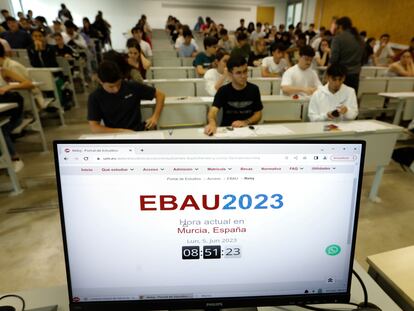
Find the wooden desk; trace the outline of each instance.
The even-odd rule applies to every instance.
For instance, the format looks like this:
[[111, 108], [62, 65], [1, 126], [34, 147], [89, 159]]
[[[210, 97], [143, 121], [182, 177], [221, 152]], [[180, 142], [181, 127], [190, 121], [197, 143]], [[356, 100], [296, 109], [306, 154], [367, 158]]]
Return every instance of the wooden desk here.
[[369, 270], [368, 272], [372, 277], [383, 289], [403, 310], [412, 311], [414, 310], [414, 245], [409, 247], [394, 250], [370, 256], [366, 259], [369, 265]]
[[218, 128], [219, 135], [211, 136], [204, 135], [203, 128], [191, 128], [174, 130], [139, 132], [128, 134], [103, 134], [83, 135], [80, 139], [188, 139], [220, 139], [224, 138], [265, 139], [330, 139], [365, 140], [367, 143], [365, 161], [365, 170], [375, 170], [376, 172], [369, 196], [370, 200], [376, 202], [381, 201], [377, 194], [385, 168], [389, 164], [397, 139], [403, 128], [395, 125], [373, 120], [360, 120], [337, 123], [341, 130], [327, 132], [323, 130], [325, 125], [333, 122], [309, 122], [255, 125], [255, 130], [237, 129], [226, 134], [226, 128]]
[[[297, 121], [304, 120], [305, 116], [303, 112], [309, 101], [309, 97], [301, 97], [298, 99], [294, 99], [290, 96], [278, 95], [262, 95], [261, 98], [264, 108], [262, 122], [285, 121]], [[183, 97], [166, 97], [165, 101], [165, 105], [175, 105], [179, 106], [190, 105], [205, 105], [210, 107], [214, 101], [214, 97], [205, 96], [203, 97], [181, 96]], [[155, 100], [149, 101], [145, 100], [141, 102], [142, 108], [146, 109], [155, 107]]]
[[398, 99], [398, 105], [397, 110], [394, 117], [393, 124], [399, 125], [398, 124], [400, 123], [403, 109], [404, 109], [404, 105], [406, 104], [408, 98], [409, 99], [414, 98], [414, 92], [386, 92], [384, 93], [379, 93], [378, 95], [388, 98], [394, 99]]
[[[37, 289], [27, 290], [15, 293], [21, 296], [26, 300], [26, 309], [37, 308], [52, 305], [58, 305], [58, 311], [69, 311], [67, 286], [65, 285], [55, 287], [42, 289]], [[363, 280], [367, 288], [369, 297], [369, 301], [381, 307], [383, 311], [401, 311], [401, 310], [368, 275], [356, 261], [354, 261], [354, 268]], [[354, 276], [352, 277], [351, 290], [351, 302], [358, 303], [363, 302], [363, 294], [359, 283]], [[257, 311], [301, 311], [305, 309], [295, 306], [282, 306], [280, 307], [259, 307]], [[14, 306], [18, 311], [20, 307], [20, 301], [10, 299], [6, 301], [7, 303]], [[338, 308], [338, 305], [327, 304], [325, 305], [318, 305], [319, 307], [326, 308]], [[349, 308], [347, 305], [345, 308]]]

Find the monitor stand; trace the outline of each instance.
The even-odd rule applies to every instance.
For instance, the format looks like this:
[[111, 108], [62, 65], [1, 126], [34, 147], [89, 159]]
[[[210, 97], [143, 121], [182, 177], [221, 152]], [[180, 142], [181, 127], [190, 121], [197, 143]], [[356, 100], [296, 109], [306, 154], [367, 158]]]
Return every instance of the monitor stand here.
[[363, 302], [361, 303], [360, 303], [358, 308], [356, 309], [352, 309], [355, 311], [382, 311], [379, 307], [372, 303], [367, 302], [367, 307]]
[[257, 307], [248, 307], [230, 308], [225, 308], [207, 307], [209, 308], [201, 309], [194, 309], [176, 310], [173, 311], [258, 311]]

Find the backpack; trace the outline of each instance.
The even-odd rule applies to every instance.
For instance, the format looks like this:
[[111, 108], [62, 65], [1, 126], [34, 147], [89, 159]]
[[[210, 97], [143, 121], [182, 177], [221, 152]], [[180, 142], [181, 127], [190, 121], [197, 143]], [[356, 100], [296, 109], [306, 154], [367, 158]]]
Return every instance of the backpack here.
[[412, 163], [413, 165], [414, 159], [414, 147], [403, 147], [401, 148], [393, 150], [392, 159], [400, 164], [405, 169], [404, 167], [410, 167]]

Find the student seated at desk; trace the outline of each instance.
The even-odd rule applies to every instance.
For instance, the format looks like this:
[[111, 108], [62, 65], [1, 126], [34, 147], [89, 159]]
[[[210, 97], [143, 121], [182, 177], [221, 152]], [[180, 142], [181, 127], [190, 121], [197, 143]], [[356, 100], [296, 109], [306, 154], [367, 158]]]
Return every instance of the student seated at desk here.
[[387, 74], [389, 76], [413, 77], [414, 77], [414, 64], [411, 52], [409, 50], [405, 50], [401, 55], [400, 60], [391, 64], [388, 69]]
[[207, 71], [207, 70], [211, 68], [213, 64], [215, 59], [215, 55], [217, 51], [217, 46], [218, 42], [217, 38], [213, 37], [206, 37], [203, 42], [204, 44], [205, 52], [202, 52], [198, 53], [193, 62], [193, 66], [195, 67], [197, 75], [202, 78]]
[[71, 47], [65, 44], [63, 37], [61, 33], [58, 32], [53, 34], [53, 38], [54, 38], [56, 44], [55, 47], [56, 56], [64, 57], [65, 58], [69, 60], [80, 57], [79, 56], [79, 54]]
[[[17, 103], [17, 107], [0, 113], [0, 117], [6, 117], [10, 118], [8, 123], [3, 126], [2, 129], [8, 150], [10, 154], [14, 169], [17, 172], [23, 168], [24, 164], [17, 154], [11, 136], [12, 131], [21, 124], [23, 117], [24, 100], [22, 96], [15, 92], [9, 92], [13, 90], [28, 89], [33, 87], [31, 81], [23, 77], [11, 70], [3, 68], [1, 68], [0, 75], [0, 103]], [[12, 81], [18, 83], [9, 84], [5, 81]]]
[[311, 95], [315, 92], [318, 87], [322, 85], [315, 71], [312, 70], [311, 67], [312, 62], [315, 55], [315, 52], [312, 47], [308, 46], [300, 48], [299, 56], [300, 55], [298, 63], [294, 66], [288, 69], [283, 75], [281, 85], [281, 90], [283, 94], [288, 96], [295, 95]]
[[[6, 53], [4, 48], [1, 44], [0, 47], [0, 68], [4, 69], [9, 70], [17, 74], [26, 80], [30, 80], [29, 74], [27, 68], [18, 62], [6, 56]], [[43, 95], [40, 89], [36, 87], [32, 87], [31, 91], [39, 108], [41, 109], [45, 108], [47, 104], [44, 99]]]
[[33, 44], [32, 46], [28, 48], [28, 53], [31, 65], [34, 67], [59, 67], [56, 60], [56, 56], [55, 47], [51, 45], [47, 44], [45, 30], [41, 28], [36, 29], [32, 30], [32, 34]]
[[263, 106], [261, 101], [261, 97], [259, 89], [256, 85], [247, 82], [248, 72], [248, 68], [246, 59], [240, 56], [234, 56], [229, 59], [227, 63], [228, 72], [232, 82], [221, 87], [217, 92], [214, 98], [213, 104], [208, 113], [208, 122], [204, 132], [208, 135], [212, 135], [216, 132], [217, 126], [217, 115], [220, 109], [223, 109], [223, 116], [221, 126], [244, 127], [258, 123], [261, 119]]
[[[103, 61], [98, 68], [98, 77], [100, 86], [94, 92], [90, 94], [88, 102], [88, 120], [91, 131], [95, 133], [124, 132], [128, 132], [155, 129], [163, 107], [165, 96], [163, 93], [152, 87], [132, 81], [125, 81], [119, 68], [115, 63], [107, 61]], [[143, 123], [141, 119], [140, 100], [151, 100], [155, 98], [156, 102], [153, 115]]]
[[227, 68], [227, 63], [230, 57], [228, 53], [222, 49], [216, 53], [216, 59], [215, 61], [217, 65], [216, 68], [209, 69], [204, 75], [204, 79], [206, 82], [205, 87], [206, 91], [210, 96], [214, 96], [219, 88], [230, 81]]
[[180, 57], [195, 57], [198, 53], [196, 45], [192, 44], [193, 38], [191, 30], [184, 30], [183, 32], [183, 36], [184, 40], [180, 45], [178, 49], [179, 58]]
[[327, 76], [328, 82], [325, 86], [320, 86], [310, 99], [308, 115], [310, 121], [344, 120], [352, 120], [356, 118], [358, 114], [358, 108], [356, 95], [354, 89], [345, 85], [344, 83], [346, 75], [346, 67], [339, 64], [332, 64], [327, 70]]
[[141, 49], [139, 42], [133, 38], [128, 39], [126, 44], [128, 51], [128, 63], [131, 68], [130, 72], [131, 78], [137, 81], [139, 80], [139, 77], [141, 77], [141, 83], [142, 79], [146, 79], [146, 75], [147, 71], [151, 66], [151, 61], [147, 59]]
[[272, 56], [267, 57], [263, 59], [262, 64], [262, 72], [261, 70], [262, 77], [281, 77], [285, 71], [289, 68], [289, 64], [285, 56], [285, 45], [276, 42], [271, 45], [270, 50]]

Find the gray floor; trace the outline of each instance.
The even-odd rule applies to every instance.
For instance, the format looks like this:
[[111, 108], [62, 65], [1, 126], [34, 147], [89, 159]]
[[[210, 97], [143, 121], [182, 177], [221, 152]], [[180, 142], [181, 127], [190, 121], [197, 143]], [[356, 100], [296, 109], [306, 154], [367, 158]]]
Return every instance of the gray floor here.
[[[10, 197], [4, 174], [0, 171], [0, 292], [10, 292], [24, 289], [48, 287], [64, 284], [66, 280], [63, 250], [59, 217], [53, 159], [52, 153], [42, 153], [37, 134], [29, 134], [17, 141], [17, 148], [25, 163], [25, 168], [18, 174], [25, 190], [23, 194]], [[356, 248], [356, 258], [367, 269], [366, 257], [373, 254], [414, 244], [414, 174], [402, 170], [399, 165], [392, 163], [387, 169], [380, 188], [381, 204], [372, 203], [367, 199], [368, 191], [373, 179], [373, 173], [365, 173]], [[86, 95], [80, 96], [81, 107], [66, 113], [67, 127], [60, 127], [57, 119], [48, 119], [45, 124], [47, 138], [50, 143], [54, 139], [76, 138], [81, 134], [89, 132], [86, 121]]]

